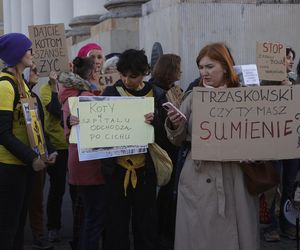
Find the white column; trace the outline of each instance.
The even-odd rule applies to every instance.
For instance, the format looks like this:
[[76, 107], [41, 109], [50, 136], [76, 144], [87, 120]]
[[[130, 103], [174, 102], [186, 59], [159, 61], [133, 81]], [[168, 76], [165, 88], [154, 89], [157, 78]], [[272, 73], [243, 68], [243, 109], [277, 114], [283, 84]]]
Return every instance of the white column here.
[[10, 8], [11, 10], [11, 1], [9, 0], [3, 0], [3, 15], [4, 29], [4, 33], [7, 33], [11, 31], [11, 16], [10, 12], [11, 14]]
[[10, 32], [21, 32], [21, 0], [10, 0], [11, 4], [10, 5], [10, 13], [11, 27]]
[[50, 23], [50, 15], [49, 11], [50, 7], [49, 0], [33, 0], [33, 21], [35, 25], [48, 24]]
[[[64, 23], [66, 29], [69, 29], [69, 24], [71, 20], [73, 17], [73, 0], [50, 0], [50, 23], [54, 24], [57, 23]], [[86, 1], [81, 1], [84, 2]]]
[[21, 32], [24, 34], [28, 35], [28, 27], [29, 25], [33, 25], [33, 0], [23, 0], [21, 3], [21, 23]]
[[73, 15], [74, 17], [86, 15], [91, 15], [100, 14], [100, 9], [103, 8], [102, 3], [100, 4], [99, 0], [74, 0], [73, 3]]

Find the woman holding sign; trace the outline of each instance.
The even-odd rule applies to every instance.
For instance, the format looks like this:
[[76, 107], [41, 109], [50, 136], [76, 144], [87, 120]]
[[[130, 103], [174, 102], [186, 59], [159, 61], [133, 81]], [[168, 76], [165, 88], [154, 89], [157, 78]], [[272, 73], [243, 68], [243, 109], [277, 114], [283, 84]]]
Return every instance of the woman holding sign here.
[[[192, 160], [190, 151], [185, 161], [180, 177], [178, 192], [176, 225], [175, 244], [175, 250], [201, 250], [205, 249], [240, 250], [255, 250], [259, 249], [259, 229], [257, 213], [258, 207], [258, 202], [256, 197], [250, 195], [244, 183], [243, 173], [238, 162], [226, 162], [200, 161]], [[238, 78], [233, 69], [233, 62], [225, 46], [221, 43], [214, 43], [206, 46], [201, 50], [197, 58], [197, 64], [199, 68], [201, 77], [200, 86], [208, 88], [230, 88], [239, 86]], [[180, 145], [184, 140], [191, 141], [192, 123], [192, 96], [190, 93], [183, 102], [180, 109], [185, 115], [188, 121], [183, 120], [178, 113], [171, 111], [168, 112], [168, 118], [166, 121], [166, 129], [170, 140], [176, 145]]]
[[31, 93], [22, 76], [24, 69], [32, 65], [31, 42], [25, 35], [18, 33], [10, 33], [0, 37], [0, 57], [5, 63], [7, 68], [2, 71], [0, 75], [0, 205], [0, 240], [1, 250], [23, 249], [24, 233], [24, 227], [26, 218], [28, 198], [31, 191], [31, 186], [34, 175], [33, 170], [39, 171], [45, 168], [47, 163], [54, 163], [56, 155], [49, 156], [48, 162], [42, 160], [30, 145], [26, 128], [26, 123], [20, 101], [20, 99], [30, 97]]
[[[119, 157], [104, 159], [103, 166], [106, 171], [106, 177], [109, 203], [108, 216], [108, 222], [105, 230], [104, 245], [104, 250], [126, 250], [130, 249], [129, 229], [130, 219], [132, 217], [132, 228], [134, 240], [134, 250], [157, 250], [157, 242], [158, 238], [157, 225], [156, 195], [157, 179], [154, 166], [149, 153], [141, 153], [132, 155], [124, 155]], [[118, 81], [112, 86], [108, 86], [103, 93], [104, 96], [154, 97], [155, 109], [155, 114], [151, 113], [145, 114], [145, 122], [154, 126], [155, 134], [155, 142], [162, 146], [167, 140], [163, 125], [166, 114], [163, 110], [162, 103], [166, 102], [164, 91], [156, 86], [142, 80], [149, 72], [149, 67], [147, 58], [143, 50], [129, 49], [122, 53], [117, 64], [117, 68], [120, 73], [122, 80]]]

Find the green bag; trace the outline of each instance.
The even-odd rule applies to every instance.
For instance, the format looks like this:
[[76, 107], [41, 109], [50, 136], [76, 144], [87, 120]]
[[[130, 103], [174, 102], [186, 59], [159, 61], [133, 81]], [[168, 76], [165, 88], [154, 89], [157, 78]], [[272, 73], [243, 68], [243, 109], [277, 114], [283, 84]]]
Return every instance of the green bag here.
[[173, 168], [173, 164], [167, 152], [163, 149], [156, 143], [153, 143], [148, 145], [149, 152], [150, 154], [155, 167], [157, 178], [157, 185], [159, 186], [163, 186], [167, 184], [170, 180]]

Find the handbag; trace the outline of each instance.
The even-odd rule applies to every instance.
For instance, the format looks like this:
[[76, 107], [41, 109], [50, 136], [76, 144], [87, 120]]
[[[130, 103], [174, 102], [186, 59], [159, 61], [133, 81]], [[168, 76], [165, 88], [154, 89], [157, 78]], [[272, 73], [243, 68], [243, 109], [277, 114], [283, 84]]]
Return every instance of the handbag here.
[[259, 162], [252, 162], [250, 163], [246, 162], [242, 162], [241, 164], [241, 168], [243, 172], [244, 176], [245, 184], [247, 188], [249, 193], [252, 195], [258, 195], [274, 187], [279, 184], [280, 179], [278, 173], [274, 167], [272, 162], [270, 161], [261, 161]]
[[167, 184], [170, 180], [173, 168], [173, 164], [167, 152], [163, 149], [156, 143], [152, 143], [148, 145], [149, 152], [153, 161], [156, 173], [157, 179], [157, 185], [159, 186], [163, 186]]

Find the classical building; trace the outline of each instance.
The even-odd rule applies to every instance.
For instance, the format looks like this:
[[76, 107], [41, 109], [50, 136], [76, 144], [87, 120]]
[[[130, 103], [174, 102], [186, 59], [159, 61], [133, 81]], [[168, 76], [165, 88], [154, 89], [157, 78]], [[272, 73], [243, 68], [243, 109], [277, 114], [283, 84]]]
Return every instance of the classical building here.
[[[155, 42], [160, 42], [165, 53], [176, 53], [182, 57], [182, 86], [184, 87], [199, 74], [195, 63], [195, 59], [200, 48], [209, 42], [218, 41], [226, 42], [230, 48], [237, 64], [255, 63], [256, 41], [262, 40], [281, 41], [294, 48], [297, 54], [300, 55], [300, 27], [299, 23], [300, 9], [300, 0], [83, 0], [3, 0], [3, 8], [4, 32], [19, 32], [28, 33], [27, 27], [32, 24], [65, 23], [66, 34], [71, 40], [70, 58], [72, 58], [83, 44], [93, 41], [100, 43], [103, 47], [106, 53], [122, 51], [129, 48], [144, 48], [150, 59], [152, 47]], [[295, 57], [297, 63], [299, 57]], [[0, 15], [0, 26], [2, 20]]]

